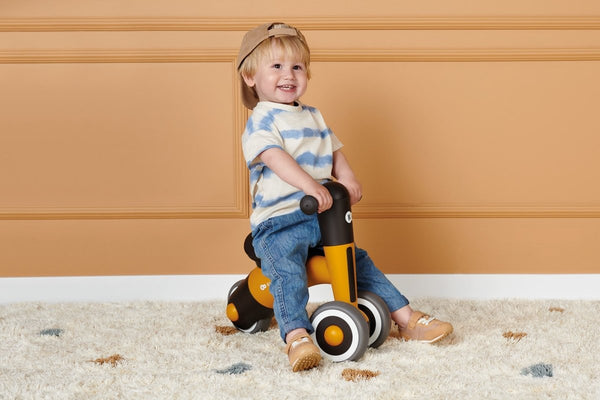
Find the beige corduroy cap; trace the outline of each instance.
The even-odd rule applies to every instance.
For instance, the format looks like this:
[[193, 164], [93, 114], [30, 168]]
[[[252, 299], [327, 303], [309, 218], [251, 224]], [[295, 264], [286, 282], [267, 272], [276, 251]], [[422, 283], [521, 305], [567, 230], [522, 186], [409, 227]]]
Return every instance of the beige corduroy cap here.
[[[270, 22], [256, 27], [245, 34], [239, 52], [237, 59], [237, 69], [239, 70], [244, 60], [265, 40], [271, 37], [292, 36], [297, 36], [306, 46], [306, 40], [300, 31], [295, 28], [280, 22]], [[259, 100], [254, 89], [247, 86], [241, 76], [241, 93], [243, 104], [249, 109], [254, 109]]]

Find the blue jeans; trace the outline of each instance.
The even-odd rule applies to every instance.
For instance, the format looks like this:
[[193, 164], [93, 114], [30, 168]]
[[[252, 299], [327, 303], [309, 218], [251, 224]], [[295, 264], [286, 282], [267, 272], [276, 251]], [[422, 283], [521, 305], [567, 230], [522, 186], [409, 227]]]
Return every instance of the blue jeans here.
[[[263, 274], [271, 280], [270, 291], [274, 298], [273, 310], [280, 329], [281, 338], [285, 340], [286, 333], [298, 328], [303, 328], [312, 333], [313, 329], [306, 311], [309, 296], [305, 266], [309, 247], [317, 247], [321, 239], [320, 231], [316, 215], [306, 215], [299, 210], [293, 213], [271, 218], [259, 224], [253, 232], [253, 244], [256, 255], [261, 259], [261, 267]], [[366, 251], [356, 247], [357, 288], [375, 293], [381, 297], [390, 310], [394, 311], [409, 304], [407, 300], [374, 264]]]

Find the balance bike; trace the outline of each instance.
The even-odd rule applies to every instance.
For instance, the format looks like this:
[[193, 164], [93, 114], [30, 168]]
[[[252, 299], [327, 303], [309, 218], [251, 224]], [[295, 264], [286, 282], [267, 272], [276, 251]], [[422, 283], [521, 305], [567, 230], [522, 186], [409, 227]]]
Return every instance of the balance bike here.
[[[380, 297], [373, 293], [365, 291], [357, 291], [356, 277], [355, 250], [349, 194], [342, 184], [335, 182], [328, 182], [324, 185], [333, 197], [333, 206], [328, 210], [318, 215], [323, 247], [310, 249], [306, 266], [309, 286], [320, 284], [331, 284], [334, 300], [323, 304], [316, 309], [310, 318], [314, 331], [312, 338], [325, 357], [335, 362], [359, 360], [368, 347], [377, 348], [385, 341], [389, 334], [391, 323], [390, 313], [385, 303]], [[260, 259], [256, 257], [252, 244], [252, 238], [249, 234], [244, 243], [245, 252], [257, 265], [244, 280], [236, 282], [228, 292], [226, 315], [238, 330], [248, 333], [254, 333], [268, 330], [273, 316], [273, 298], [269, 290], [270, 280], [262, 274], [260, 267]], [[309, 215], [316, 213], [318, 206], [317, 200], [311, 196], [304, 196], [299, 204], [302, 211]]]

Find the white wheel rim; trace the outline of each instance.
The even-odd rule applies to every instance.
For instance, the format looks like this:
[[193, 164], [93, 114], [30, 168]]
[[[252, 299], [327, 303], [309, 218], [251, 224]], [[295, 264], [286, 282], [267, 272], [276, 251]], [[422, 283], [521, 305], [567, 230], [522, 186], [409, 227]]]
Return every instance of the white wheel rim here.
[[253, 331], [256, 327], [258, 323], [258, 321], [249, 327], [250, 328], [245, 329], [237, 328], [241, 331], [247, 333], [252, 333]]
[[373, 333], [369, 338], [369, 347], [378, 338], [381, 333], [382, 321], [381, 316], [374, 304], [363, 298], [358, 298], [358, 304], [363, 306], [369, 310], [373, 316], [375, 324], [375, 329]]
[[[352, 336], [352, 340], [349, 348], [343, 353], [339, 355], [334, 355], [328, 354], [321, 350], [321, 354], [335, 362], [339, 362], [348, 360], [358, 347], [359, 343], [358, 334], [359, 336], [358, 329], [354, 320], [347, 314], [342, 311], [334, 309], [329, 309], [320, 313], [313, 321], [313, 326], [317, 327], [322, 320], [328, 317], [338, 317], [348, 324], [350, 328]], [[316, 331], [312, 334], [313, 340], [317, 341], [316, 338]]]

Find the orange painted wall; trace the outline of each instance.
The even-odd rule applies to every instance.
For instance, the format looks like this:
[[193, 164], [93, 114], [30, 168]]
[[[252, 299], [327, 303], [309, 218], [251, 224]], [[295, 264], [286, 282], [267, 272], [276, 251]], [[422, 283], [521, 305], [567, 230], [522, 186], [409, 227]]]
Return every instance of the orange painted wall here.
[[600, 180], [598, 100], [600, 96], [600, 3], [590, 0], [573, 2], [551, 1], [431, 1], [426, 4], [403, 1], [304, 1], [302, 9], [291, 8], [290, 3], [180, 0], [83, 2], [71, 0], [15, 2], [0, 8], [0, 276], [28, 276], [245, 273], [251, 267], [240, 246], [248, 230], [247, 174], [241, 154], [240, 137], [248, 113], [240, 103], [234, 62], [244, 31], [267, 20], [283, 20], [302, 28], [313, 50], [313, 77], [304, 101], [320, 108], [329, 124], [346, 145], [345, 151], [363, 184], [365, 199], [354, 209], [357, 243], [368, 250], [385, 273], [600, 273]]

